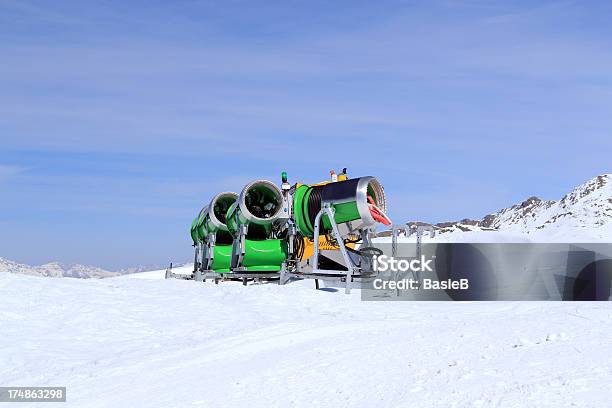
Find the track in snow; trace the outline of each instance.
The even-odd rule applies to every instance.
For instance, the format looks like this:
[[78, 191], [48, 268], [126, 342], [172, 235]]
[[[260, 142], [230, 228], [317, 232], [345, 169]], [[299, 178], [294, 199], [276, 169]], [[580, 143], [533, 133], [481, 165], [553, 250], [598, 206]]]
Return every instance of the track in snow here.
[[477, 303], [433, 302], [361, 302], [357, 292], [348, 296], [341, 291], [315, 291], [313, 281], [282, 286], [271, 284], [243, 286], [239, 283], [201, 284], [189, 281], [161, 280], [162, 271], [135, 275], [142, 279], [118, 278], [99, 280], [50, 279], [0, 273], [0, 385], [67, 385], [68, 407], [153, 407], [226, 406], [275, 407], [347, 406], [362, 407], [383, 406], [418, 407], [447, 406], [520, 407], [605, 406], [610, 402], [612, 377], [612, 307], [610, 303], [510, 302]]

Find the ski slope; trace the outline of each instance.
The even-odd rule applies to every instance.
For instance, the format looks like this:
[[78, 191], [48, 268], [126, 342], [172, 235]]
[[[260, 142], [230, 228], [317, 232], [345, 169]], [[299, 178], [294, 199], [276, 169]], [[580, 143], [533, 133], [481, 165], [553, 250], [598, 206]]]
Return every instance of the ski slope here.
[[365, 407], [590, 407], [610, 405], [612, 376], [612, 307], [610, 303], [517, 302], [513, 303], [361, 302], [357, 290], [350, 295], [331, 289], [316, 291], [312, 281], [280, 286], [269, 284], [243, 286], [239, 283], [199, 284], [192, 281], [163, 280], [163, 270], [124, 277], [96, 280], [56, 279], [0, 273], [0, 385], [67, 386], [67, 406], [72, 407]]

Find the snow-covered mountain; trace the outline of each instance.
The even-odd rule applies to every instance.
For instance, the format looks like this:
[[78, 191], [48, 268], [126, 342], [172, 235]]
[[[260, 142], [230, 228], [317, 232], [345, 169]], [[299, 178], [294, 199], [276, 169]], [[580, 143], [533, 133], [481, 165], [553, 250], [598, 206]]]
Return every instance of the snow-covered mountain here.
[[504, 209], [496, 213], [486, 216], [479, 225], [483, 227], [493, 228], [503, 232], [528, 234], [539, 239], [547, 238], [555, 241], [565, 239], [569, 237], [600, 240], [612, 239], [612, 175], [605, 174], [596, 177], [579, 186], [559, 200], [543, 200], [537, 197], [531, 197], [520, 204]]
[[36, 266], [32, 266], [11, 261], [0, 257], [0, 272], [6, 272], [37, 276], [54, 277], [91, 278], [106, 278], [120, 275], [119, 273], [107, 271], [97, 267], [78, 264], [63, 264], [58, 262], [54, 262]]
[[473, 220], [465, 219], [461, 221], [437, 224], [439, 234], [462, 233], [466, 232], [495, 231], [517, 236], [522, 235], [534, 241], [559, 242], [565, 241], [570, 242], [582, 241], [587, 242], [612, 242], [612, 174], [605, 174], [596, 177], [579, 186], [558, 200], [543, 200], [535, 196], [531, 197], [520, 203], [486, 216], [481, 220]]

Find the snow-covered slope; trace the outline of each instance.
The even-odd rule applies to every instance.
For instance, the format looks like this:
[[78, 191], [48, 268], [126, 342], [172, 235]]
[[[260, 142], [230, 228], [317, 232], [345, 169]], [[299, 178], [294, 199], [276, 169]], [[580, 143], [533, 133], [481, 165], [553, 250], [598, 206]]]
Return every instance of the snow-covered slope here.
[[[312, 281], [281, 286], [269, 284], [243, 286], [234, 282], [198, 284], [192, 281], [118, 278], [97, 280], [46, 279], [13, 274], [0, 274], [0, 385], [67, 386], [67, 407], [342, 407], [514, 407], [609, 406], [612, 377], [612, 345], [610, 338], [612, 309], [610, 303], [361, 302], [357, 291], [348, 296], [341, 292], [314, 290]], [[162, 270], [148, 278], [163, 277]]]
[[149, 265], [140, 265], [132, 266], [119, 270], [118, 273], [122, 275], [132, 274], [151, 271], [161, 269], [162, 265], [157, 265], [151, 264]]
[[68, 265], [56, 262], [49, 263], [37, 266], [33, 266], [17, 263], [0, 257], [0, 272], [7, 272], [28, 275], [51, 277], [95, 278], [104, 278], [118, 276], [120, 273], [110, 272], [97, 267], [76, 264]]
[[547, 240], [558, 241], [582, 239], [612, 242], [612, 175], [606, 174], [594, 178], [576, 188], [571, 192], [557, 201], [545, 201], [533, 196], [520, 204], [502, 210], [497, 213], [485, 217], [480, 226], [494, 228], [502, 232], [527, 234], [537, 240]]

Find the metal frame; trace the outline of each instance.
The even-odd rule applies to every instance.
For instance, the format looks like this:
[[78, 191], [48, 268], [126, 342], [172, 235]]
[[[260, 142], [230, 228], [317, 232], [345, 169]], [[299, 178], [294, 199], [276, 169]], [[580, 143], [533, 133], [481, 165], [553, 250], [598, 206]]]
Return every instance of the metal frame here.
[[[237, 210], [234, 214], [236, 222], [239, 226], [232, 244], [232, 252], [230, 262], [230, 272], [218, 272], [210, 271], [215, 278], [216, 284], [219, 279], [240, 279], [245, 286], [249, 278], [255, 281], [266, 280], [279, 280], [281, 283], [281, 278], [287, 270], [287, 262], [283, 263], [280, 271], [276, 272], [264, 271], [259, 272], [255, 271], [251, 271], [242, 265], [246, 250], [245, 245], [249, 224], [243, 224], [239, 222], [239, 215]], [[297, 232], [295, 224], [289, 216], [290, 212], [290, 201], [287, 197], [287, 192], [283, 190], [281, 193], [281, 205], [274, 217], [274, 223], [285, 222], [288, 224], [288, 253], [293, 254], [295, 246], [295, 236]], [[270, 182], [259, 180], [249, 184], [247, 188], [256, 183], [264, 182], [271, 185], [276, 186]], [[239, 198], [240, 205], [244, 200], [242, 192]], [[243, 191], [247, 190], [246, 186]]]
[[[315, 217], [313, 238], [314, 246], [314, 254], [312, 260], [313, 269], [309, 272], [303, 272], [299, 270], [299, 262], [297, 270], [281, 273], [280, 284], [286, 284], [291, 278], [306, 279], [314, 279], [318, 289], [318, 280], [340, 282], [345, 283], [345, 293], [350, 293], [353, 282], [362, 281], [366, 279], [373, 279], [375, 272], [369, 268], [371, 267], [370, 263], [366, 261], [366, 265], [357, 265], [349, 254], [342, 235], [334, 218], [335, 211], [333, 207], [330, 203], [323, 203], [322, 207]], [[337, 241], [343, 259], [348, 269], [346, 270], [323, 269], [319, 268], [319, 260], [320, 250], [318, 245], [319, 241], [321, 226], [321, 219], [326, 214], [332, 227], [332, 235]], [[370, 244], [369, 229], [365, 228], [359, 230], [362, 240], [363, 245], [366, 246]]]
[[[396, 225], [392, 226], [392, 257], [397, 258], [397, 242], [398, 236], [402, 233], [407, 237], [416, 234], [416, 246], [415, 257], [402, 257], [402, 259], [420, 259], [422, 252], [422, 237], [424, 232], [429, 232], [431, 237], [435, 237], [436, 233], [434, 226], [426, 226], [422, 225], [420, 226], [404, 224], [402, 225]], [[414, 279], [421, 284], [421, 276], [420, 272], [412, 272]], [[399, 272], [396, 272], [394, 279], [398, 280], [400, 279]], [[399, 296], [400, 290], [396, 288], [396, 296]]]
[[177, 274], [172, 272], [173, 266], [172, 262], [169, 267], [169, 268], [166, 269], [165, 274], [165, 279], [176, 278], [174, 279], [192, 280], [193, 278], [193, 273], [191, 274]]

